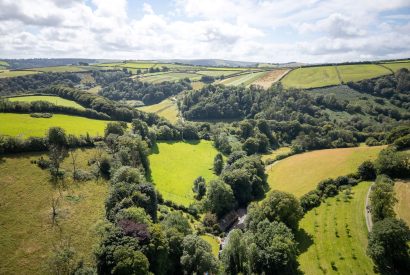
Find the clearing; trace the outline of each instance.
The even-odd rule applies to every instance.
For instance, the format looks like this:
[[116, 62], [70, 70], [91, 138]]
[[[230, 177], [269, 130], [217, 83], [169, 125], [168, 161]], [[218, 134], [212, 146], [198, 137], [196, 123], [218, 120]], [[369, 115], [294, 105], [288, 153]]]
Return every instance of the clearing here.
[[202, 141], [172, 142], [158, 142], [157, 146], [149, 157], [151, 169], [151, 174], [152, 180], [158, 190], [162, 195], [165, 200], [170, 200], [178, 204], [189, 206], [189, 204], [194, 202], [194, 194], [192, 190], [193, 182], [197, 177], [202, 176], [205, 178], [207, 183], [212, 179], [216, 178], [213, 172], [213, 159], [218, 152], [212, 145], [211, 141], [200, 140]]
[[395, 206], [395, 211], [398, 217], [402, 219], [410, 226], [410, 181], [397, 181], [394, 186], [394, 188], [398, 201]]
[[[92, 181], [81, 183], [73, 183], [70, 178], [66, 182], [68, 188], [60, 193], [57, 188], [53, 188], [48, 171], [42, 170], [31, 162], [46, 154], [17, 154], [12, 156], [2, 157], [0, 167], [0, 219], [1, 223], [0, 238], [0, 274], [46, 274], [50, 272], [47, 262], [54, 245], [59, 244], [61, 239], [70, 240], [78, 255], [76, 261], [82, 259], [89, 264], [94, 264], [93, 246], [98, 240], [94, 230], [96, 223], [104, 218], [104, 202], [108, 192], [108, 185], [102, 181], [98, 182]], [[87, 161], [93, 155], [94, 149], [78, 150], [77, 164], [81, 169], [90, 171]], [[59, 216], [56, 223], [53, 227], [50, 214], [52, 210], [52, 198], [58, 199]], [[72, 171], [71, 158], [66, 158], [62, 167], [68, 171]]]
[[279, 190], [291, 193], [298, 197], [303, 195], [316, 188], [317, 184], [322, 180], [329, 178], [334, 178], [356, 172], [359, 165], [366, 160], [372, 160], [376, 159], [383, 146], [377, 146], [373, 147], [359, 147], [331, 149], [318, 150], [295, 155], [282, 160], [276, 164], [267, 168], [268, 178], [268, 182], [272, 190]]
[[261, 86], [265, 89], [269, 88], [273, 85], [272, 84], [276, 82], [280, 79], [287, 73], [290, 71], [286, 69], [279, 69], [277, 70], [273, 70], [268, 72], [260, 78], [253, 82], [252, 84]]
[[42, 101], [46, 101], [54, 104], [58, 106], [72, 107], [75, 108], [84, 110], [85, 108], [79, 104], [74, 101], [61, 98], [62, 97], [54, 96], [48, 96], [35, 95], [31, 96], [26, 96], [16, 97], [6, 98], [9, 100], [14, 102], [16, 101], [25, 102]]
[[51, 127], [58, 126], [64, 128], [67, 134], [82, 135], [86, 135], [87, 133], [92, 136], [100, 136], [104, 135], [104, 130], [108, 121], [91, 119], [82, 117], [66, 115], [55, 114], [50, 118], [33, 118], [28, 114], [0, 113], [0, 135], [19, 136], [27, 138], [31, 136], [36, 136], [40, 137], [45, 135], [47, 130]]
[[218, 258], [219, 252], [219, 247], [220, 247], [218, 239], [215, 236], [208, 234], [204, 235], [201, 235], [200, 237], [211, 245], [213, 255], [217, 258]]
[[365, 222], [364, 212], [365, 200], [368, 189], [371, 184], [370, 182], [362, 182], [352, 188], [353, 193], [351, 198], [346, 198], [345, 194], [341, 193], [336, 197], [327, 199], [318, 207], [307, 212], [299, 224], [300, 230], [297, 235], [300, 245], [301, 254], [298, 258], [300, 265], [300, 270], [305, 274], [374, 274], [372, 260], [366, 255], [367, 239], [367, 230]]
[[298, 88], [308, 88], [328, 86], [335, 85], [339, 85], [340, 83], [336, 69], [334, 66], [321, 66], [319, 67], [310, 67], [300, 68], [293, 70], [286, 75], [281, 81], [285, 88], [291, 88], [289, 87]]
[[351, 81], [355, 82], [361, 80], [379, 77], [385, 75], [391, 74], [391, 71], [381, 66], [372, 64], [360, 64], [356, 65], [343, 65], [337, 66], [337, 68], [344, 83]]
[[155, 113], [162, 117], [163, 117], [169, 120], [170, 122], [175, 123], [179, 120], [178, 114], [179, 112], [178, 107], [175, 100], [169, 99], [165, 99], [159, 103], [152, 105], [140, 107], [139, 106], [138, 110], [151, 113]]

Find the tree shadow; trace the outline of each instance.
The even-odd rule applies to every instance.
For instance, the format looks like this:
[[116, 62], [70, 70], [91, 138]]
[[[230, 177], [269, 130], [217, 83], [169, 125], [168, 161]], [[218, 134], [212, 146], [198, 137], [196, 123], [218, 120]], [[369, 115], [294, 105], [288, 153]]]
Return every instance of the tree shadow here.
[[311, 235], [306, 232], [303, 228], [298, 228], [300, 229], [296, 232], [295, 237], [298, 243], [298, 249], [300, 254], [306, 252], [308, 249], [313, 243], [313, 239]]

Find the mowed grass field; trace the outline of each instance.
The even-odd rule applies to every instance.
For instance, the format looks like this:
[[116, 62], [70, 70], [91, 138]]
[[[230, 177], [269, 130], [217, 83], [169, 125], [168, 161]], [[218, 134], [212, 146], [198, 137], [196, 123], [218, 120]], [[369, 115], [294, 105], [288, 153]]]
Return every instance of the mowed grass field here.
[[373, 64], [358, 64], [356, 65], [345, 65], [337, 66], [337, 68], [344, 83], [351, 81], [355, 82], [358, 81], [371, 78], [375, 78], [381, 76], [391, 74], [391, 71], [381, 66]]
[[175, 123], [179, 120], [178, 113], [178, 107], [175, 101], [174, 101], [170, 99], [166, 99], [157, 104], [146, 106], [144, 106], [137, 109], [145, 112], [154, 113], [155, 113], [162, 117], [163, 117], [169, 120], [170, 122]]
[[366, 255], [367, 239], [367, 229], [364, 214], [366, 195], [371, 182], [362, 182], [351, 189], [353, 193], [352, 198], [345, 201], [344, 194], [340, 194], [336, 197], [327, 199], [318, 207], [306, 213], [304, 217], [299, 224], [300, 230], [297, 239], [299, 240], [301, 253], [297, 260], [300, 264], [300, 269], [305, 275], [330, 274], [374, 274], [372, 260]]
[[54, 96], [48, 96], [32, 95], [34, 96], [30, 96], [12, 97], [7, 99], [14, 102], [18, 101], [23, 102], [44, 101], [46, 101], [54, 104], [58, 106], [62, 106], [71, 107], [79, 109], [85, 109], [84, 107], [74, 101], [61, 98], [62, 97]]
[[329, 178], [336, 178], [336, 177], [356, 172], [359, 165], [366, 160], [372, 160], [376, 159], [383, 146], [378, 146], [374, 147], [360, 147], [332, 149], [318, 150], [292, 156], [282, 160], [271, 166], [267, 166], [268, 180], [269, 185], [272, 190], [279, 190], [291, 193], [299, 197], [316, 188], [317, 184], [322, 180]]
[[[77, 255], [75, 261], [82, 259], [88, 264], [93, 264], [93, 246], [98, 240], [94, 227], [98, 221], [104, 219], [104, 202], [108, 192], [108, 185], [102, 181], [98, 182], [92, 181], [81, 183], [73, 183], [70, 179], [66, 181], [68, 188], [60, 193], [50, 182], [49, 172], [38, 167], [30, 162], [46, 154], [18, 154], [12, 156], [2, 157], [0, 161], [0, 226], [0, 274], [51, 274], [50, 270], [47, 265], [50, 253], [54, 245], [58, 245], [61, 239], [69, 240]], [[79, 150], [77, 162], [79, 168], [90, 171], [86, 161], [93, 156], [93, 149], [83, 151]], [[53, 226], [50, 214], [52, 210], [52, 198], [59, 201], [57, 224]], [[62, 167], [67, 171], [71, 171], [70, 158], [66, 158]]]
[[158, 190], [162, 195], [165, 200], [170, 200], [176, 203], [187, 206], [194, 201], [194, 194], [192, 190], [194, 180], [201, 175], [206, 179], [207, 183], [212, 179], [216, 178], [212, 170], [214, 158], [218, 151], [212, 145], [211, 141], [203, 140], [199, 142], [158, 142], [157, 147], [149, 157], [150, 163], [152, 180]]
[[332, 85], [336, 85], [341, 84], [335, 67], [333, 66], [322, 66], [320, 67], [312, 67], [300, 68], [293, 70], [286, 75], [281, 81], [285, 88], [291, 88], [289, 87], [297, 88], [305, 88], [320, 87]]
[[50, 118], [34, 118], [27, 114], [0, 113], [0, 135], [18, 136], [22, 136], [23, 138], [27, 138], [31, 136], [36, 136], [40, 137], [45, 135], [47, 130], [51, 127], [58, 126], [64, 128], [67, 134], [80, 135], [84, 135], [88, 133], [92, 136], [100, 136], [104, 134], [104, 130], [108, 121], [90, 119], [82, 117], [65, 115], [55, 114]]
[[396, 197], [398, 201], [395, 206], [395, 211], [398, 217], [404, 220], [410, 227], [410, 181], [408, 180], [406, 181], [396, 181], [394, 186], [394, 190], [396, 194]]

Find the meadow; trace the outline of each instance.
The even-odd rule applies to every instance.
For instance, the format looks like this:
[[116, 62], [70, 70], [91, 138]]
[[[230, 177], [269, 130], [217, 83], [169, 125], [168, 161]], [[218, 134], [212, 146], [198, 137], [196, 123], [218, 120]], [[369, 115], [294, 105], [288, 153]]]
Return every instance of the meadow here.
[[272, 160], [281, 155], [287, 154], [291, 152], [291, 148], [289, 147], [281, 147], [275, 150], [274, 150], [268, 154], [261, 155], [262, 162], [263, 160], [265, 163], [268, 159], [272, 159]]
[[402, 68], [406, 68], [410, 70], [410, 62], [406, 61], [408, 62], [400, 62], [388, 63], [384, 63], [380, 64], [390, 69], [394, 72]]
[[57, 114], [55, 114], [50, 118], [33, 118], [28, 114], [0, 113], [0, 135], [19, 136], [26, 138], [32, 136], [36, 136], [40, 137], [45, 135], [47, 130], [51, 127], [58, 126], [64, 128], [67, 134], [80, 135], [84, 135], [88, 133], [92, 136], [100, 136], [104, 134], [105, 127], [108, 121], [91, 119], [82, 117]]
[[320, 87], [332, 85], [336, 85], [341, 84], [335, 67], [333, 66], [321, 66], [319, 67], [312, 67], [300, 68], [290, 71], [281, 81], [285, 88], [291, 88], [289, 87], [297, 88], [307, 88]]
[[196, 178], [200, 176], [204, 177], [207, 183], [212, 179], [216, 178], [212, 170], [214, 158], [218, 151], [212, 145], [211, 141], [203, 140], [199, 142], [158, 142], [149, 158], [151, 169], [151, 178], [157, 189], [162, 195], [165, 200], [170, 200], [176, 203], [187, 206], [195, 201], [192, 189], [193, 183]]
[[169, 73], [163, 73], [150, 76], [147, 76], [139, 78], [142, 81], [152, 83], [159, 83], [167, 81], [177, 81], [186, 78], [188, 78], [192, 80], [198, 80], [202, 77], [200, 75], [193, 73], [184, 73], [173, 72]]
[[300, 269], [303, 273], [308, 275], [325, 274], [374, 274], [372, 260], [366, 255], [367, 239], [367, 229], [364, 214], [366, 195], [371, 182], [362, 182], [352, 188], [352, 196], [349, 200], [345, 194], [341, 193], [335, 197], [326, 199], [320, 206], [307, 212], [299, 224], [300, 229], [297, 238], [299, 240], [301, 253], [298, 258]]
[[233, 75], [238, 73], [237, 71], [231, 70], [200, 70], [202, 71], [198, 71], [195, 73], [202, 75], [211, 76], [216, 77], [225, 76], [225, 77]]
[[317, 184], [322, 180], [329, 178], [333, 178], [351, 173], [356, 172], [359, 165], [366, 160], [372, 160], [376, 159], [383, 146], [377, 146], [375, 147], [357, 147], [349, 148], [327, 149], [308, 152], [292, 156], [279, 161], [275, 164], [267, 167], [268, 181], [269, 185], [272, 190], [279, 190], [291, 193], [299, 197], [316, 188]]
[[[104, 218], [104, 202], [108, 192], [108, 185], [103, 181], [98, 182], [92, 181], [81, 183], [74, 183], [70, 180], [66, 180], [67, 188], [60, 191], [53, 187], [50, 178], [49, 172], [38, 167], [30, 162], [46, 154], [18, 154], [1, 158], [0, 173], [0, 218], [1, 222], [0, 239], [0, 274], [49, 274], [48, 261], [52, 248], [63, 240], [70, 240], [70, 245], [74, 247], [77, 255], [75, 261], [82, 259], [89, 264], [93, 264], [93, 246], [98, 240], [95, 230], [96, 223]], [[77, 163], [80, 169], [90, 170], [87, 164], [88, 159], [93, 155], [93, 149], [78, 151]], [[53, 226], [50, 213], [53, 198], [58, 200], [58, 210], [57, 223]], [[67, 171], [72, 171], [71, 158], [66, 158], [62, 167]]]
[[178, 114], [179, 111], [176, 102], [170, 99], [166, 99], [157, 104], [147, 106], [139, 107], [138, 109], [145, 112], [154, 113], [158, 114], [158, 115], [167, 119], [172, 123], [176, 123], [179, 119]]
[[290, 71], [286, 69], [278, 69], [276, 70], [268, 71], [267, 73], [252, 83], [252, 84], [261, 86], [266, 89], [271, 87], [273, 83], [277, 82], [277, 81]]
[[35, 74], [40, 73], [36, 71], [32, 71], [14, 70], [0, 70], [0, 78], [15, 77], [29, 75]]
[[82, 67], [76, 66], [53, 66], [49, 67], [43, 67], [33, 68], [32, 70], [38, 71], [41, 72], [82, 72], [87, 70]]
[[391, 74], [391, 71], [381, 66], [372, 64], [358, 64], [356, 65], [343, 65], [337, 66], [337, 68], [340, 74], [341, 78], [344, 83], [351, 81], [355, 82], [358, 81], [366, 79], [379, 77], [385, 75]]
[[395, 211], [398, 217], [399, 218], [404, 220], [410, 227], [410, 181], [397, 181], [394, 186], [394, 190], [396, 194], [396, 198], [398, 201], [395, 206]]
[[65, 99], [57, 96], [48, 96], [32, 95], [34, 96], [30, 96], [12, 97], [7, 99], [14, 102], [16, 101], [23, 102], [44, 101], [46, 101], [54, 104], [58, 106], [72, 107], [74, 108], [81, 109], [85, 109], [84, 107], [74, 101]]
[[251, 84], [258, 79], [264, 76], [264, 75], [268, 73], [264, 71], [262, 72], [252, 72], [229, 78], [227, 78], [219, 82], [219, 84], [222, 84], [230, 86], [237, 86], [242, 85], [247, 86]]

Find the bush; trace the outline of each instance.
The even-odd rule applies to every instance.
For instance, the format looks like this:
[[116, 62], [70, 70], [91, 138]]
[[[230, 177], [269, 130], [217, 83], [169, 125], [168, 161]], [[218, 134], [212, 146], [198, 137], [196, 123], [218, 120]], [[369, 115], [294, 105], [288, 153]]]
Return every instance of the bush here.
[[360, 177], [361, 180], [367, 181], [374, 180], [376, 177], [376, 169], [374, 165], [371, 161], [365, 161], [360, 165], [358, 169], [358, 173]]
[[54, 115], [50, 113], [31, 113], [30, 116], [34, 118], [50, 118]]
[[94, 175], [90, 172], [84, 170], [78, 169], [76, 169], [73, 174], [73, 179], [77, 181], [88, 181], [94, 179]]

